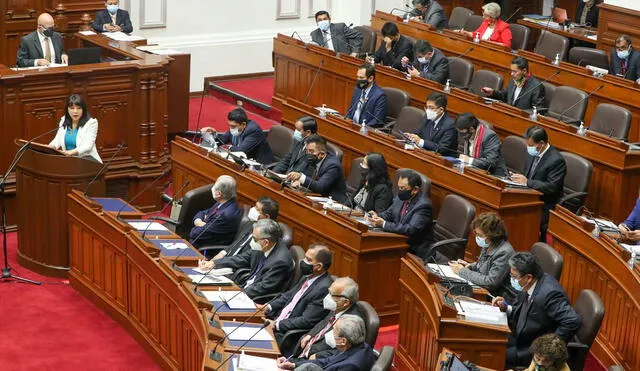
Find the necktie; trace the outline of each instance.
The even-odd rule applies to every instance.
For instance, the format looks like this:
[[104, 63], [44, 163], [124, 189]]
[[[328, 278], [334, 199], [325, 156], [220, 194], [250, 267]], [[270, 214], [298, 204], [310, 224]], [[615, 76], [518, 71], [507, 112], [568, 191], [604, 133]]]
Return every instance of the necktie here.
[[232, 136], [232, 144], [233, 146], [237, 146], [239, 141], [239, 135], [234, 135], [236, 136]]
[[428, 72], [429, 64], [431, 63], [427, 62], [428, 63], [424, 64], [423, 69], [423, 74], [427, 74]]
[[355, 123], [360, 124], [360, 120], [361, 112], [364, 106], [365, 98], [365, 90], [363, 90], [357, 106], [356, 111], [354, 115], [353, 120]]
[[531, 178], [535, 173], [535, 171], [539, 162], [541, 158], [540, 156], [536, 156], [533, 162], [528, 175], [528, 178]]
[[403, 204], [402, 209], [401, 207], [401, 212], [400, 216], [402, 219], [406, 213], [408, 205], [408, 201], [405, 201]]
[[626, 75], [627, 67], [627, 60], [625, 59], [621, 59], [621, 73], [622, 75]]
[[329, 320], [326, 326], [317, 334], [311, 339], [310, 339], [305, 348], [303, 351], [302, 355], [305, 359], [309, 357], [309, 353], [313, 344], [315, 344], [319, 339], [323, 338], [326, 333], [332, 328], [336, 320], [336, 318], [334, 314]]
[[51, 51], [48, 37], [45, 37], [44, 40], [44, 59], [45, 59], [49, 62], [51, 62]]
[[331, 42], [331, 44], [328, 43], [331, 41], [331, 38], [328, 32], [327, 31], [323, 31], [324, 45], [325, 47], [331, 49], [329, 50], [333, 50], [333, 46]]
[[266, 259], [263, 253], [261, 253], [262, 255], [260, 260], [258, 264], [252, 274], [248, 281], [249, 281], [255, 278], [255, 277], [262, 267], [263, 266]]
[[301, 287], [289, 303], [281, 312], [276, 321], [281, 321], [288, 318], [301, 298], [305, 292], [309, 285], [309, 279], [306, 279]]
[[216, 206], [211, 212], [211, 213], [206, 216], [209, 217], [210, 217], [217, 213], [217, 212], [219, 209], [220, 205]]
[[529, 295], [525, 292], [524, 295], [524, 301], [520, 311], [517, 323], [516, 330], [517, 331], [518, 331], [524, 326], [530, 305]]

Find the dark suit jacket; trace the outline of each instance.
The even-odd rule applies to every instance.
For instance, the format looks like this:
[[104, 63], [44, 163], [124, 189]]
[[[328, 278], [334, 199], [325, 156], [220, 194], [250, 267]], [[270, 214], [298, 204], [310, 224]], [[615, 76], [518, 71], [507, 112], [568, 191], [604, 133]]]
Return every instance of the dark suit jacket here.
[[[626, 74], [624, 74], [623, 78], [630, 80], [636, 80], [640, 79], [640, 51], [636, 51], [633, 47], [627, 60], [628, 61]], [[610, 73], [616, 75], [623, 75], [621, 69], [621, 60], [614, 49], [610, 56]]]
[[318, 193], [325, 197], [331, 196], [332, 199], [343, 204], [347, 202], [346, 189], [346, 185], [341, 164], [336, 157], [332, 153], [328, 152], [326, 156], [321, 163], [319, 167], [315, 166], [309, 166], [306, 173], [306, 177], [305, 182], [301, 185], [314, 193]]
[[448, 20], [441, 5], [436, 1], [432, 0], [430, 6], [425, 14], [415, 9], [411, 13], [412, 16], [422, 16], [422, 22], [426, 23], [439, 30], [444, 28], [448, 28]]
[[289, 152], [279, 161], [273, 169], [273, 171], [277, 173], [284, 174], [291, 172], [304, 172], [307, 170], [308, 164], [306, 157], [306, 153], [304, 149], [306, 141], [302, 140], [300, 141], [295, 141]]
[[[357, 30], [349, 28], [345, 23], [330, 23], [330, 39], [335, 52], [348, 54], [355, 53], [359, 53], [362, 47], [363, 37]], [[318, 28], [311, 32], [312, 41], [323, 47], [326, 47], [324, 37], [321, 30]]]
[[[597, 5], [601, 2], [597, 0], [589, 10], [588, 10], [586, 18], [586, 23], [592, 27], [597, 29], [598, 23], [599, 12], [599, 8]], [[576, 23], [581, 23], [581, 18], [585, 4], [584, 2], [580, 0], [577, 5], [576, 14], [574, 21]]]
[[570, 341], [581, 325], [581, 318], [571, 306], [561, 285], [551, 276], [545, 273], [537, 282], [531, 297], [526, 319], [521, 327], [517, 326], [523, 308], [525, 293], [521, 292], [518, 297], [518, 302], [514, 305], [511, 313], [508, 317], [511, 331], [508, 348], [511, 348], [511, 353], [516, 355], [516, 360], [509, 360], [520, 366], [528, 366], [532, 357], [529, 348], [534, 339], [542, 335], [554, 332], [566, 342]]
[[[309, 354], [310, 356], [315, 354], [317, 358], [325, 358], [337, 353], [338, 353], [338, 350], [330, 347], [323, 338], [312, 345]], [[330, 319], [335, 316], [335, 312], [329, 312], [322, 321], [318, 322], [306, 335], [308, 335], [312, 338], [323, 330], [328, 324]], [[345, 311], [344, 314], [355, 315], [363, 319], [364, 321], [364, 315], [359, 309], [357, 305], [353, 305]], [[297, 353], [301, 353], [303, 350], [300, 346]], [[299, 365], [297, 361], [295, 365]]]
[[367, 344], [363, 343], [344, 352], [339, 352], [329, 357], [310, 361], [301, 362], [301, 364], [308, 363], [312, 363], [318, 365], [325, 371], [370, 371], [377, 358], [371, 347]]
[[543, 231], [546, 230], [549, 212], [562, 197], [563, 193], [564, 180], [566, 175], [566, 163], [562, 155], [551, 145], [537, 164], [534, 174], [530, 174], [530, 170], [533, 164], [534, 158], [529, 155], [525, 164], [524, 174], [527, 178], [527, 186], [543, 193], [542, 200], [544, 202], [543, 211], [541, 218], [541, 227]]
[[391, 206], [379, 216], [386, 221], [382, 229], [386, 232], [396, 233], [408, 236], [409, 253], [410, 252], [426, 261], [430, 256], [429, 246], [433, 243], [433, 238], [432, 217], [433, 213], [431, 201], [421, 192], [409, 201], [405, 214], [401, 218], [401, 213], [403, 202], [396, 195]]
[[631, 231], [640, 229], [640, 196], [637, 200], [635, 205], [631, 212], [624, 222], [622, 224], [626, 226]]
[[[366, 199], [365, 198], [363, 208], [366, 212], [370, 211], [374, 211], [377, 213], [381, 213], [385, 211], [391, 204], [393, 200], [393, 194], [391, 188], [391, 186], [383, 183], [374, 185], [372, 189], [370, 189]], [[354, 198], [358, 193], [364, 186], [363, 182], [358, 189], [351, 198], [352, 202], [350, 203], [355, 206], [355, 202]]]
[[[290, 330], [309, 330], [325, 317], [329, 311], [323, 308], [323, 300], [327, 293], [333, 279], [325, 272], [322, 276], [318, 277], [304, 293], [287, 319], [280, 321], [278, 325], [278, 332], [283, 334]], [[270, 304], [272, 309], [267, 313], [267, 317], [274, 320], [278, 318], [284, 308], [288, 305], [304, 283], [307, 277], [305, 276], [292, 288], [282, 294]]]
[[[480, 150], [480, 155], [478, 158], [474, 158], [473, 162], [473, 166], [484, 170], [488, 170], [491, 175], [498, 176], [507, 176], [508, 174], [505, 161], [501, 151], [501, 143], [499, 138], [495, 132], [485, 125], [485, 129]], [[463, 149], [464, 147], [463, 153], [470, 156], [469, 152], [468, 143], [464, 143]]]
[[[362, 120], [366, 120], [367, 126], [379, 126], [383, 125], [387, 114], [387, 97], [383, 90], [374, 82], [368, 94], [360, 115], [359, 120], [356, 124], [361, 124]], [[360, 98], [363, 90], [356, 86], [352, 97], [350, 105], [345, 116], [348, 119], [353, 119], [357, 109]]]
[[249, 249], [250, 247], [250, 241], [252, 236], [253, 228], [253, 223], [247, 223], [238, 230], [237, 234], [238, 238], [233, 240], [238, 241], [226, 246], [224, 250], [226, 251], [226, 256], [231, 256], [235, 254], [239, 254]]
[[389, 66], [402, 71], [403, 69], [401, 61], [405, 56], [410, 60], [414, 59], [413, 45], [410, 40], [400, 34], [400, 38], [392, 43], [392, 49], [387, 53], [384, 41], [374, 55], [375, 63], [381, 63], [386, 66]]
[[[249, 120], [243, 132], [239, 134], [237, 144], [231, 146], [229, 151], [237, 151], [244, 152], [248, 158], [251, 158], [263, 164], [268, 164], [273, 162], [273, 154], [266, 139], [266, 133], [264, 133], [257, 123], [252, 120]], [[232, 143], [233, 137], [229, 131], [226, 132], [217, 136], [224, 143]]]
[[242, 208], [238, 205], [235, 198], [234, 198], [222, 204], [215, 214], [209, 216], [212, 211], [219, 205], [216, 201], [210, 208], [200, 211], [194, 216], [193, 221], [199, 218], [207, 224], [201, 227], [193, 227], [190, 232], [189, 237], [191, 243], [196, 246], [215, 245], [227, 245], [232, 242], [239, 227], [243, 212]]
[[[92, 25], [93, 29], [98, 33], [105, 32], [103, 26], [106, 24], [111, 24], [112, 20], [108, 10], [104, 9], [97, 12], [96, 17]], [[122, 32], [127, 33], [131, 33], [133, 29], [129, 14], [127, 11], [120, 9], [116, 13], [116, 25], [120, 26]]]
[[498, 90], [494, 90], [493, 94], [489, 97], [500, 100], [518, 108], [525, 110], [532, 109], [533, 106], [542, 107], [545, 100], [545, 91], [544, 86], [538, 79], [531, 75], [524, 84], [518, 97], [514, 102], [513, 98], [516, 87], [514, 81], [510, 80], [506, 89]]
[[423, 149], [436, 152], [446, 156], [456, 156], [458, 141], [457, 131], [454, 126], [455, 120], [452, 118], [445, 112], [434, 130], [434, 121], [428, 120], [425, 114], [422, 119], [419, 126], [414, 133], [419, 136], [424, 140]]
[[[289, 279], [291, 273], [293, 269], [293, 259], [289, 250], [282, 242], [278, 242], [275, 246], [266, 259], [263, 265], [257, 273], [254, 283], [245, 289], [245, 293], [252, 299], [266, 295], [280, 292]], [[234, 271], [243, 268], [249, 268], [250, 275], [253, 274], [264, 254], [262, 251], [248, 250], [236, 256], [222, 258], [216, 262], [216, 268], [232, 268]], [[244, 285], [245, 282], [235, 282], [239, 285]]]
[[[20, 67], [34, 67], [35, 60], [44, 58], [44, 53], [36, 30], [21, 39], [20, 45], [17, 56], [17, 65]], [[61, 55], [64, 54], [62, 38], [60, 33], [55, 32], [51, 38], [54, 47], [55, 59], [55, 63], [62, 63]]]
[[421, 77], [437, 82], [444, 85], [449, 78], [449, 61], [445, 55], [437, 49], [434, 48], [434, 54], [428, 64], [426, 71], [425, 70], [426, 64], [423, 64], [416, 60], [412, 64], [414, 68], [418, 69]]

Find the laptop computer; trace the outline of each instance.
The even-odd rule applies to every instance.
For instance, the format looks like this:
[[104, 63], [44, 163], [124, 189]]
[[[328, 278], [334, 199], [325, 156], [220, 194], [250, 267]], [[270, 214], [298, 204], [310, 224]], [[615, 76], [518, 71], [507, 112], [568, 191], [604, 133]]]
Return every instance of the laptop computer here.
[[102, 49], [99, 47], [90, 47], [88, 48], [81, 48], [69, 49], [67, 52], [69, 65], [77, 65], [95, 63], [100, 63], [101, 59]]

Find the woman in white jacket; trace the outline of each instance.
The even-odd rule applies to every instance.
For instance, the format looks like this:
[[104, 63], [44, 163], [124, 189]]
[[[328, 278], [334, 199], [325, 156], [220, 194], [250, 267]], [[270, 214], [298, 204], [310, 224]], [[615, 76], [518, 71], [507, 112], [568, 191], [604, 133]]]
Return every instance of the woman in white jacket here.
[[68, 97], [65, 114], [61, 119], [59, 125], [59, 129], [55, 137], [49, 144], [50, 148], [61, 149], [65, 155], [81, 157], [90, 156], [98, 162], [102, 162], [96, 148], [95, 142], [98, 130], [98, 121], [94, 118], [90, 118], [86, 104], [80, 95], [74, 94]]

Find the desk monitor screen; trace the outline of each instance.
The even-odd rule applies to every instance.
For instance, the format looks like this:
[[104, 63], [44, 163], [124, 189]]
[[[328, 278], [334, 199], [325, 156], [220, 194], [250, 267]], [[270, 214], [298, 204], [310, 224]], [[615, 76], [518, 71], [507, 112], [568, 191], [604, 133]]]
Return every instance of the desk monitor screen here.
[[67, 52], [69, 65], [77, 65], [95, 63], [100, 63], [101, 59], [102, 49], [99, 47], [91, 47], [89, 48], [81, 48], [69, 49]]
[[552, 13], [552, 20], [555, 22], [560, 23], [564, 23], [568, 18], [568, 17], [566, 9], [555, 7], [557, 8], [553, 8]]

